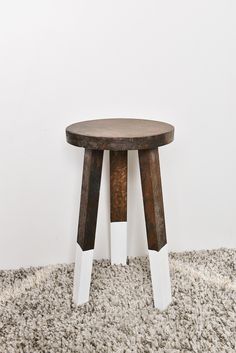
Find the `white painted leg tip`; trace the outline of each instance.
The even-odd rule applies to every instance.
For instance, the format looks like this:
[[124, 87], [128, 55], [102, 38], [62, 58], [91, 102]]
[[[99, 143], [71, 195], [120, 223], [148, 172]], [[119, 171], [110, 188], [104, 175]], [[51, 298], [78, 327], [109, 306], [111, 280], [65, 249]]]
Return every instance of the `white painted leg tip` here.
[[73, 297], [73, 301], [76, 306], [84, 304], [88, 302], [89, 300], [89, 295], [91, 278], [93, 258], [93, 250], [89, 250], [83, 251], [79, 245], [77, 243], [76, 250], [75, 264], [74, 273], [74, 282]]
[[171, 285], [169, 269], [168, 254], [167, 244], [159, 251], [149, 250], [149, 255], [151, 275], [152, 285], [153, 291], [154, 307], [162, 311], [167, 309], [172, 300], [171, 291]]
[[78, 306], [83, 305], [89, 302], [89, 299], [85, 301], [81, 301], [77, 300], [73, 297], [73, 302], [75, 306]]
[[163, 304], [155, 303], [154, 301], [154, 308], [155, 308], [162, 312], [168, 309], [168, 308], [172, 301], [172, 298], [170, 298], [169, 301], [164, 304], [162, 303]]
[[127, 265], [127, 261], [117, 262], [111, 261], [111, 266], [112, 266], [116, 265], [114, 266], [119, 265], [126, 266]]
[[111, 225], [111, 265], [126, 265], [127, 263], [127, 222], [112, 222]]

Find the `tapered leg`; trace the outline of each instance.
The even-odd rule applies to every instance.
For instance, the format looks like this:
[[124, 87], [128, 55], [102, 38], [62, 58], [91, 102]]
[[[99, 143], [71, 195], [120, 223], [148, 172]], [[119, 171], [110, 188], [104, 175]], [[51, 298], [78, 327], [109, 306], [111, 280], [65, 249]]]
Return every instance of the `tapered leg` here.
[[86, 303], [89, 299], [89, 293], [91, 277], [94, 245], [97, 219], [97, 215], [99, 196], [101, 176], [103, 156], [103, 151], [99, 150], [85, 150], [83, 170], [82, 188], [81, 193], [80, 209], [78, 231], [76, 250], [74, 281], [73, 299], [76, 305]]
[[153, 290], [154, 302], [155, 307], [163, 311], [171, 303], [171, 289], [169, 269], [165, 224], [163, 201], [162, 193], [160, 169], [158, 149], [153, 150], [139, 150], [139, 157], [141, 177], [146, 226], [149, 254]]
[[126, 264], [127, 256], [127, 151], [110, 151], [110, 200], [111, 208], [110, 212], [111, 222], [111, 264]]

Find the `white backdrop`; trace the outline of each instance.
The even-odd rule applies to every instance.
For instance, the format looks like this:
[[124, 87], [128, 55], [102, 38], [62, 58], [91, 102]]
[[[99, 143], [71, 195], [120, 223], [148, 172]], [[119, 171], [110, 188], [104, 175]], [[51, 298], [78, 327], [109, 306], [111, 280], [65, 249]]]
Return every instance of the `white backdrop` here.
[[[175, 142], [160, 149], [167, 229], [170, 250], [177, 250], [228, 247], [236, 247], [235, 205], [236, 201], [236, 143], [235, 139], [236, 119], [236, 24], [235, 20], [236, 2], [232, 0], [165, 1], [153, 0], [94, 0], [54, 1], [10, 0], [1, 2], [0, 15], [0, 233], [0, 268], [15, 268], [20, 266], [39, 265], [73, 261], [74, 247], [76, 236], [82, 166], [83, 151], [66, 144], [64, 130], [68, 124], [82, 120], [101, 117], [126, 116], [156, 119], [172, 123], [176, 128]], [[136, 152], [131, 152], [129, 158], [129, 255], [146, 254], [145, 227]], [[105, 157], [98, 218], [97, 236], [95, 253], [97, 258], [109, 257], [109, 207], [107, 153]]]

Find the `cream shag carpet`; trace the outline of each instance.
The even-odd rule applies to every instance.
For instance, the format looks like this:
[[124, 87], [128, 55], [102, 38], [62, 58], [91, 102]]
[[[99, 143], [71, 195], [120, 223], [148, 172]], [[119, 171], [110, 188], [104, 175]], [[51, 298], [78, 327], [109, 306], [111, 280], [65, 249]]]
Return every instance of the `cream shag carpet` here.
[[73, 265], [63, 265], [7, 271], [0, 271], [0, 353], [23, 353], [97, 352], [101, 353], [122, 352], [156, 352], [171, 353], [184, 352], [213, 353], [236, 352], [236, 285], [235, 280], [236, 250], [221, 249], [213, 251], [174, 253], [170, 254], [171, 277], [172, 281], [173, 302], [164, 313], [153, 308], [149, 263], [147, 258], [130, 258], [128, 266], [110, 266], [109, 261], [94, 261], [90, 302], [80, 307], [75, 307], [72, 302]]

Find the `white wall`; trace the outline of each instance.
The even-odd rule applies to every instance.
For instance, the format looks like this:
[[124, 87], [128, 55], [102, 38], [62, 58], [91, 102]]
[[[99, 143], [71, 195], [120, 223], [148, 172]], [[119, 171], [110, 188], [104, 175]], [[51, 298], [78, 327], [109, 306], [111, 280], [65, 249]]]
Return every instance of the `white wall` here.
[[[83, 151], [66, 144], [64, 129], [70, 123], [95, 117], [120, 116], [141, 117], [167, 121], [176, 126], [176, 143], [161, 148], [162, 173], [169, 246], [171, 250], [236, 247], [236, 227], [235, 216], [236, 194], [235, 140], [236, 120], [236, 23], [235, 18], [236, 2], [232, 0], [165, 1], [151, 0], [94, 0], [54, 1], [10, 0], [1, 2], [0, 17], [0, 260], [0, 268], [7, 268], [73, 261], [74, 246], [76, 235]], [[129, 161], [129, 251], [131, 255], [144, 254], [146, 250], [145, 232], [137, 156], [133, 151]], [[108, 257], [108, 172], [105, 155], [97, 234], [96, 258]]]

